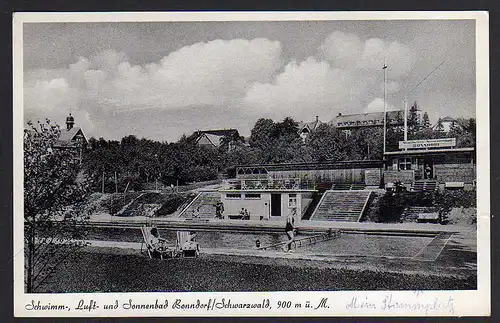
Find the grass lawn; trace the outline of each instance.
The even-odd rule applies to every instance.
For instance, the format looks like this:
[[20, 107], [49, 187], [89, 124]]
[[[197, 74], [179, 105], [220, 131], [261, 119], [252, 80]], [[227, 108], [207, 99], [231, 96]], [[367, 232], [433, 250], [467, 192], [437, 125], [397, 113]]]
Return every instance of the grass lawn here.
[[457, 277], [398, 273], [317, 266], [310, 261], [295, 262], [293, 266], [277, 259], [270, 259], [254, 262], [246, 257], [223, 257], [215, 255], [203, 255], [198, 259], [151, 260], [143, 255], [119, 252], [96, 252], [89, 250], [67, 263], [65, 267], [56, 273], [38, 292], [46, 293], [79, 292], [112, 292], [187, 291], [207, 292], [214, 291], [270, 291], [355, 290], [405, 290], [476, 289], [477, 276]]

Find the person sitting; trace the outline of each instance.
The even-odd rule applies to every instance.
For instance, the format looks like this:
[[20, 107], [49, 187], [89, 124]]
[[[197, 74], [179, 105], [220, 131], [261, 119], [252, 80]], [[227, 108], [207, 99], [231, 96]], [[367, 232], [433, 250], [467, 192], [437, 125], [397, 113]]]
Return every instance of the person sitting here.
[[199, 252], [199, 245], [197, 241], [196, 243], [196, 236], [197, 236], [196, 232], [192, 231], [187, 235], [187, 237], [186, 241], [182, 244], [182, 249], [185, 255], [190, 252], [194, 252], [194, 256], [198, 256]]
[[250, 218], [250, 214], [247, 209], [244, 209], [243, 220], [249, 220]]
[[194, 218], [198, 218], [200, 214], [200, 207], [198, 207], [192, 211], [192, 217]]
[[239, 213], [239, 217], [240, 219], [244, 219], [245, 213], [245, 209], [243, 208], [242, 207]]
[[158, 229], [156, 227], [152, 227], [150, 231], [151, 235], [150, 240], [151, 245], [153, 249], [152, 252], [152, 256], [155, 258], [159, 258], [161, 257], [161, 253], [168, 249], [166, 245], [166, 240], [160, 237]]
[[255, 242], [255, 249], [260, 249], [261, 245], [261, 243], [259, 239], [258, 238]]

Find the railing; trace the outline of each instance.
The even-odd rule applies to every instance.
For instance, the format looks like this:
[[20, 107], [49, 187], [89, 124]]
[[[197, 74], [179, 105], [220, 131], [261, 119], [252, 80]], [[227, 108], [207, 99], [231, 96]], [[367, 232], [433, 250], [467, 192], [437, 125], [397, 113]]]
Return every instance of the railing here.
[[362, 211], [361, 212], [358, 217], [356, 222], [360, 222], [361, 218], [365, 212], [366, 209], [369, 203], [370, 197], [371, 199], [372, 191], [369, 191], [369, 193], [367, 197], [364, 202]]
[[305, 237], [298, 239], [294, 239], [291, 243], [288, 241], [278, 243], [267, 246], [263, 246], [258, 248], [260, 250], [267, 250], [271, 249], [278, 250], [283, 249], [283, 247], [289, 244], [292, 247], [296, 249], [298, 247], [309, 245], [319, 242], [326, 241], [340, 237], [342, 231], [338, 230], [334, 230], [336, 231], [330, 229], [325, 233]]
[[[199, 192], [201, 193], [198, 193], [196, 197], [192, 200], [191, 199], [191, 203], [190, 201], [188, 205], [179, 212], [178, 217], [182, 217], [183, 215], [191, 206], [202, 194], [204, 192]], [[182, 209], [182, 206], [181, 207]]]
[[228, 180], [223, 184], [223, 189], [247, 190], [258, 189], [315, 189], [315, 184], [311, 181], [305, 181], [298, 178], [286, 178], [280, 179], [267, 178], [263, 179], [248, 179]]
[[413, 182], [415, 177], [414, 174], [414, 170], [385, 170], [384, 173], [384, 182], [387, 183], [391, 182], [394, 183], [396, 182], [409, 183]]

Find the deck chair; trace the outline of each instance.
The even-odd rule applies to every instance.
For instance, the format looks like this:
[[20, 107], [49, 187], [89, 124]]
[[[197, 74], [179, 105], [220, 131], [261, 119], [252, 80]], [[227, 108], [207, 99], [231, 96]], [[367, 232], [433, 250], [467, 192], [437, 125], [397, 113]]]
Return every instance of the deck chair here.
[[199, 256], [199, 252], [200, 248], [198, 243], [194, 241], [194, 236], [188, 231], [177, 231], [177, 235], [176, 248], [180, 254], [184, 258], [196, 258]]
[[[163, 246], [153, 245], [153, 242], [155, 238], [151, 232], [153, 227], [142, 226], [141, 230], [143, 237], [143, 241], [141, 244], [141, 252], [142, 254], [144, 244], [146, 247], [146, 252], [150, 258], [158, 258], [162, 259], [169, 258], [174, 258], [175, 250], [164, 245]], [[158, 236], [157, 238], [161, 241], [165, 242], [165, 240]]]

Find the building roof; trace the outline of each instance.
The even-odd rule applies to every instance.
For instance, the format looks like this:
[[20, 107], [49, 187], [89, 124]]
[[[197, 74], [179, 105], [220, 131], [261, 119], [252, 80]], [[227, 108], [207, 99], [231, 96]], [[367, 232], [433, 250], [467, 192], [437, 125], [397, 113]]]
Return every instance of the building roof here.
[[299, 122], [298, 126], [299, 130], [299, 132], [301, 132], [305, 129], [306, 129], [310, 132], [315, 131], [318, 126], [322, 124], [322, 122], [318, 119], [315, 120], [310, 122]]
[[197, 136], [196, 143], [203, 145], [211, 145], [215, 147], [220, 147], [220, 139], [223, 137], [239, 136], [239, 132], [235, 129], [216, 129], [214, 130], [210, 130], [198, 131], [196, 132]]
[[451, 117], [447, 116], [440, 119], [442, 120], [440, 121], [445, 122], [452, 122], [457, 121]]
[[61, 130], [61, 133], [56, 145], [59, 146], [71, 146], [75, 144], [74, 141], [75, 137], [80, 133], [83, 137], [85, 142], [87, 141], [86, 137], [83, 131], [80, 127], [74, 127], [68, 130], [65, 129]]
[[220, 136], [218, 136], [210, 134], [203, 133], [198, 137], [197, 142], [198, 144], [203, 145], [214, 145], [212, 146], [219, 147], [220, 145]]
[[218, 136], [229, 136], [238, 135], [239, 137], [239, 133], [237, 129], [215, 129], [211, 130], [207, 130], [199, 131], [197, 132], [200, 133], [208, 134]]
[[451, 123], [457, 126], [464, 128], [467, 126], [467, 120], [461, 118], [455, 119], [451, 117], [447, 116], [444, 117], [439, 119], [432, 127], [432, 129], [436, 129], [438, 127], [440, 120], [442, 125], [443, 121], [445, 123]]
[[60, 141], [71, 141], [80, 130], [81, 132], [81, 128], [79, 127], [74, 127], [69, 130], [67, 130], [63, 129], [59, 138]]
[[[383, 126], [384, 118], [384, 112], [372, 112], [374, 113], [352, 114], [348, 115], [344, 115], [340, 114], [329, 122], [330, 125], [337, 127], [348, 127], [371, 126]], [[394, 111], [388, 111], [387, 114], [388, 123], [393, 125], [404, 122], [404, 111], [400, 110]], [[397, 121], [400, 120], [400, 122]]]

